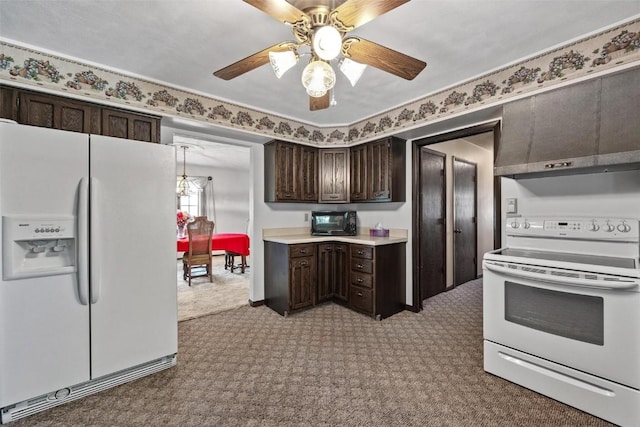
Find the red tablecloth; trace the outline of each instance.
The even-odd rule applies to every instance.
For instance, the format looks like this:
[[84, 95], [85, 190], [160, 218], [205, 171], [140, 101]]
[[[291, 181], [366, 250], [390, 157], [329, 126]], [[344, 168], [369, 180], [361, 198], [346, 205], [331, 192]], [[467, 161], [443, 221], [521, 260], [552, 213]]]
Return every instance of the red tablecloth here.
[[[249, 245], [250, 243], [248, 235], [244, 234], [228, 233], [221, 233], [212, 235], [212, 250], [222, 250], [234, 252], [245, 256], [249, 256]], [[188, 237], [177, 239], [177, 252], [187, 252], [189, 249]]]

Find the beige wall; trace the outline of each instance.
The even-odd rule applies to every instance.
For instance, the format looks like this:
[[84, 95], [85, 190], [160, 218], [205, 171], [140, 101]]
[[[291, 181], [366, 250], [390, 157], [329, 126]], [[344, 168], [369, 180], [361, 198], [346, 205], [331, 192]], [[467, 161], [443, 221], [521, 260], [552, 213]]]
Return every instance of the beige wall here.
[[[479, 146], [464, 139], [459, 139], [427, 146], [429, 148], [446, 154], [446, 221], [447, 225], [446, 229], [447, 255], [446, 278], [447, 287], [453, 286], [453, 184], [452, 157], [475, 163], [477, 167], [477, 180], [478, 184], [477, 197], [477, 222], [478, 226], [477, 251], [477, 274], [482, 275], [482, 257], [485, 252], [493, 249], [493, 153], [492, 144], [484, 144], [488, 149]], [[492, 142], [493, 138], [492, 133], [482, 134]]]

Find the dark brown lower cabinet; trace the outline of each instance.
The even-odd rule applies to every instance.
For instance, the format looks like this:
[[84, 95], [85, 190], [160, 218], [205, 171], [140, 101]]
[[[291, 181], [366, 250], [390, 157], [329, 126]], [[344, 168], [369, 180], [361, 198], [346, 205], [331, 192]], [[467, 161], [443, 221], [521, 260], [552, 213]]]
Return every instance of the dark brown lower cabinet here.
[[348, 244], [342, 243], [325, 243], [318, 244], [317, 281], [317, 303], [329, 300], [337, 299], [345, 302], [348, 301]]
[[316, 301], [315, 295], [316, 291], [316, 244], [306, 244], [290, 245], [273, 242], [265, 242], [265, 304], [283, 316], [287, 316], [290, 312], [314, 305]]
[[350, 272], [349, 305], [352, 309], [359, 311], [374, 317], [379, 320], [388, 317], [405, 309], [406, 280], [405, 267], [405, 243], [398, 243], [389, 245], [371, 246], [350, 244]]
[[265, 241], [265, 304], [280, 314], [285, 316], [294, 311], [305, 308], [327, 301], [333, 301], [346, 305], [350, 308], [379, 319], [388, 317], [405, 309], [406, 268], [405, 259], [405, 243], [373, 246], [335, 242], [286, 245], [288, 244]]

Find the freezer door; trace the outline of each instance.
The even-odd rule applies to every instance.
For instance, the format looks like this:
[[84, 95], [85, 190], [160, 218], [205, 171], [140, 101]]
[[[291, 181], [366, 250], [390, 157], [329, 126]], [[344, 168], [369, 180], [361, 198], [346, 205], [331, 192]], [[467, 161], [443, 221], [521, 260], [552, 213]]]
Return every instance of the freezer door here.
[[176, 199], [175, 188], [176, 171], [174, 147], [163, 145], [90, 135], [91, 213], [91, 287], [91, 376], [96, 378], [177, 352], [177, 292], [175, 247], [176, 243], [175, 224]]
[[[81, 302], [76, 272], [64, 274], [0, 281], [0, 408], [89, 380], [89, 304]], [[0, 214], [4, 217], [17, 217], [44, 216], [77, 218], [79, 184], [83, 176], [88, 176], [88, 135], [14, 124], [0, 123]], [[7, 238], [1, 230], [0, 238]]]

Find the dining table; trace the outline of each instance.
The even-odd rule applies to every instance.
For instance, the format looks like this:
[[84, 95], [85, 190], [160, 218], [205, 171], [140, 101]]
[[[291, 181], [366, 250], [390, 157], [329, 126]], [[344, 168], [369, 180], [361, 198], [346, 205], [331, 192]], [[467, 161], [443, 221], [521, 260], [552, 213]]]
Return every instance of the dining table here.
[[[212, 235], [212, 250], [225, 250], [225, 269], [230, 266], [232, 273], [235, 267], [233, 263], [234, 256], [240, 256], [242, 260], [240, 267], [243, 273], [246, 267], [246, 258], [250, 253], [250, 240], [248, 234], [236, 233], [218, 233]], [[188, 237], [183, 237], [181, 238], [177, 238], [177, 252], [189, 252], [189, 241]]]

